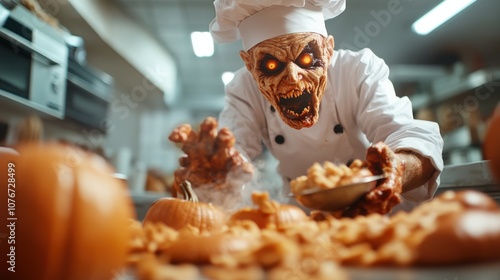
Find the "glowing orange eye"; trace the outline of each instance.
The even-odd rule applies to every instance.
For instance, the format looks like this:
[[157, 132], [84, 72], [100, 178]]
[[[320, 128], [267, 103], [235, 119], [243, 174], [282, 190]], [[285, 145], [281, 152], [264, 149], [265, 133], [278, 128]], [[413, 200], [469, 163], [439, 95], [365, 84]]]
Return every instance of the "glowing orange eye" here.
[[265, 67], [268, 71], [274, 71], [278, 68], [279, 64], [279, 62], [277, 60], [271, 59], [267, 61], [266, 60]]
[[312, 66], [313, 66], [314, 60], [313, 54], [311, 53], [302, 53], [297, 60], [297, 64], [301, 67], [304, 68], [308, 68]]
[[261, 60], [259, 68], [264, 74], [272, 76], [277, 74], [281, 72], [283, 69], [285, 65], [280, 61], [274, 57], [270, 55], [268, 55], [262, 60]]

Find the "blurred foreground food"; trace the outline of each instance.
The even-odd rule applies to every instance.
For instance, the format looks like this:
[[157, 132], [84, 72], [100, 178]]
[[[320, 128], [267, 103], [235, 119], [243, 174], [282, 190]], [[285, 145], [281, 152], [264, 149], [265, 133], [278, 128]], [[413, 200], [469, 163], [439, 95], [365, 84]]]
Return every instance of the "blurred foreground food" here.
[[[270, 279], [348, 279], [343, 266], [373, 267], [378, 266], [392, 267], [461, 265], [496, 260], [500, 260], [500, 209], [494, 200], [482, 193], [474, 191], [453, 192], [449, 191], [421, 205], [410, 212], [400, 212], [392, 216], [377, 214], [339, 219], [330, 214], [322, 212], [313, 212], [308, 216], [289, 205], [283, 205], [271, 200], [266, 193], [253, 193], [254, 208], [243, 208], [231, 214], [225, 225], [215, 229], [203, 230], [197, 225], [187, 225], [182, 228], [175, 229], [162, 223], [132, 221], [130, 225], [134, 233], [130, 245], [129, 266], [134, 269], [139, 279], [199, 279], [200, 275], [209, 276], [213, 279], [261, 279], [265, 275]], [[278, 211], [288, 214], [277, 215]]]
[[1, 207], [5, 207], [0, 212], [0, 220], [9, 222], [10, 227], [0, 226], [0, 236], [10, 236], [8, 243], [5, 238], [0, 241], [1, 257], [1, 268], [0, 279], [29, 279], [52, 280], [85, 279], [109, 279], [124, 266], [128, 250], [128, 243], [131, 237], [129, 222], [134, 217], [133, 206], [129, 198], [126, 187], [118, 180], [112, 177], [113, 169], [101, 157], [74, 147], [58, 144], [33, 144], [18, 146], [19, 155], [0, 155], [0, 180], [4, 189], [0, 194]]

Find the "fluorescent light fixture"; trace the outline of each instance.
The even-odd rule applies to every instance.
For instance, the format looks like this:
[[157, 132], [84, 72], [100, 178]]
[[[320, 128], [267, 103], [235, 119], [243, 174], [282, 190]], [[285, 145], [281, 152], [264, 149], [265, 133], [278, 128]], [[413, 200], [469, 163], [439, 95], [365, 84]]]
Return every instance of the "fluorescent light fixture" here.
[[478, 0], [444, 0], [439, 4], [415, 22], [412, 26], [413, 31], [420, 35], [426, 35], [463, 10], [473, 3]]
[[194, 52], [197, 57], [210, 57], [213, 55], [214, 51], [214, 45], [212, 37], [210, 33], [208, 32], [192, 32], [191, 35], [191, 39]]
[[224, 72], [222, 75], [222, 80], [225, 86], [226, 85], [234, 78], [234, 73], [232, 72]]

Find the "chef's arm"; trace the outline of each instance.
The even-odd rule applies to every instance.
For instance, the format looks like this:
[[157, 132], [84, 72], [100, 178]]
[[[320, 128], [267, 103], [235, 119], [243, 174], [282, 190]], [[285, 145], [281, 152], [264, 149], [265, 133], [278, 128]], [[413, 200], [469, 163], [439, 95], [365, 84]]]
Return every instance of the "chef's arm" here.
[[401, 150], [396, 153], [398, 160], [403, 166], [403, 172], [402, 185], [403, 193], [410, 191], [424, 184], [429, 180], [436, 170], [432, 163], [430, 159], [412, 151], [406, 150]]

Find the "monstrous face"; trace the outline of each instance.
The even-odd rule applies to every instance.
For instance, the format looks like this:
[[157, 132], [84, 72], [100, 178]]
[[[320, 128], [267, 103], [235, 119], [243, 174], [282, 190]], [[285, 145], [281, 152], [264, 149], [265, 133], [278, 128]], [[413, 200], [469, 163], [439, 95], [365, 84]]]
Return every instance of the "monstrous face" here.
[[332, 36], [325, 37], [316, 33], [295, 33], [280, 36], [261, 42], [246, 52], [241, 50], [240, 54], [250, 72], [258, 83], [261, 92], [277, 111], [284, 122], [291, 127], [298, 129], [311, 126], [316, 123], [319, 117], [319, 108], [327, 80], [327, 68], [331, 60], [333, 53], [334, 44]]

